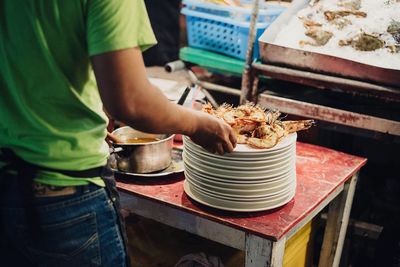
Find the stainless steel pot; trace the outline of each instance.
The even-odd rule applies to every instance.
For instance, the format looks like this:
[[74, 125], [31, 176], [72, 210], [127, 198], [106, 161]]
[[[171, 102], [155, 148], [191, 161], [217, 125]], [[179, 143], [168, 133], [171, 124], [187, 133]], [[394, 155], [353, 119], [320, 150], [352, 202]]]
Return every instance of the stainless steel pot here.
[[116, 168], [121, 171], [135, 173], [149, 173], [162, 170], [168, 167], [171, 163], [171, 155], [174, 135], [169, 135], [151, 134], [138, 131], [130, 127], [127, 126], [116, 129], [112, 134], [118, 137], [120, 140], [125, 141], [132, 138], [156, 138], [160, 141], [156, 141], [144, 143], [125, 143], [120, 144], [112, 143], [116, 156]]

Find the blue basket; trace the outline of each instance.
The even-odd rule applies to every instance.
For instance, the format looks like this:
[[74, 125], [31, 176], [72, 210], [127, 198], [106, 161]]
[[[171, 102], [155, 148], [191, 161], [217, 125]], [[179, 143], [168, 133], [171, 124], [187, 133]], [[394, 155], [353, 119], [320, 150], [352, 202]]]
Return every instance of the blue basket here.
[[[241, 59], [245, 60], [248, 43], [250, 23], [252, 8], [233, 7], [225, 6], [192, 0], [184, 0], [183, 3], [185, 6], [181, 12], [186, 16], [188, 39], [189, 46], [197, 48], [205, 49], [217, 52]], [[256, 41], [268, 26], [284, 11], [284, 7], [273, 5], [267, 5], [266, 8], [259, 11], [259, 18], [256, 27]], [[259, 54], [258, 42], [255, 42], [253, 53], [254, 58], [258, 58]]]

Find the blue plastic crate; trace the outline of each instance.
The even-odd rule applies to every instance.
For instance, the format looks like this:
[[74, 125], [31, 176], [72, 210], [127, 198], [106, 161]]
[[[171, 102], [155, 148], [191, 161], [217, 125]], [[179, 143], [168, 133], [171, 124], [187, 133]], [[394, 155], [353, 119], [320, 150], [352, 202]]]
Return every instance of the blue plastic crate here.
[[[217, 52], [241, 59], [245, 60], [248, 42], [251, 13], [252, 9], [248, 8], [223, 6], [200, 1], [190, 0], [182, 1], [185, 6], [181, 12], [186, 16], [188, 39], [189, 46]], [[256, 26], [256, 38], [260, 37], [263, 32], [282, 12], [286, 8], [274, 5], [267, 6], [263, 9], [260, 9], [258, 22]], [[259, 54], [258, 42], [255, 42], [253, 53], [254, 58], [258, 58]]]

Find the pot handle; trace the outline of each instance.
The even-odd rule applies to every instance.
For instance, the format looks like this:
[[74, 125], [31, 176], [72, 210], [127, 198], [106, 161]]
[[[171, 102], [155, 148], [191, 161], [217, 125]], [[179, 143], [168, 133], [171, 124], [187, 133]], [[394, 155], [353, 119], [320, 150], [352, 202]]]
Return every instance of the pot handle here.
[[124, 150], [122, 147], [110, 147], [109, 149], [109, 153], [112, 154], [120, 152]]

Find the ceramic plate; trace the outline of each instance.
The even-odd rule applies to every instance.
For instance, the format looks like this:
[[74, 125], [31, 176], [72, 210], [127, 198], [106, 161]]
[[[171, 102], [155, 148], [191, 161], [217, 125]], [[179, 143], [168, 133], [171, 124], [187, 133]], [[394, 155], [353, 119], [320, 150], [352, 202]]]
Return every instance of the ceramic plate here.
[[206, 176], [192, 171], [189, 169], [185, 169], [185, 174], [189, 174], [192, 178], [204, 183], [209, 184], [215, 186], [221, 186], [227, 188], [245, 190], [253, 190], [262, 189], [278, 186], [285, 182], [289, 180], [296, 180], [296, 175], [295, 171], [289, 172], [285, 175], [278, 177], [269, 179], [253, 180], [241, 179], [243, 180], [237, 179], [238, 180], [230, 179], [223, 179], [215, 177]]
[[268, 187], [263, 190], [245, 190], [229, 189], [222, 187], [217, 186], [213, 186], [209, 184], [204, 184], [197, 180], [192, 178], [190, 175], [186, 175], [186, 178], [190, 184], [213, 195], [223, 198], [226, 197], [226, 198], [248, 200], [254, 200], [258, 199], [260, 200], [265, 199], [265, 200], [279, 197], [279, 196], [287, 194], [295, 184], [294, 181], [290, 180], [284, 182], [278, 186], [274, 187]]
[[295, 147], [295, 141], [290, 145], [283, 148], [279, 150], [269, 151], [265, 151], [261, 153], [227, 153], [223, 155], [215, 154], [209, 152], [199, 146], [195, 144], [186, 137], [184, 139], [184, 148], [190, 150], [194, 153], [201, 155], [206, 156], [217, 159], [225, 160], [246, 161], [250, 161], [269, 160], [280, 156], [291, 149], [291, 148]]
[[295, 176], [292, 174], [284, 179], [283, 179], [277, 183], [264, 183], [252, 184], [251, 186], [241, 185], [234, 185], [227, 183], [213, 182], [209, 180], [205, 181], [186, 172], [185, 177], [193, 183], [204, 188], [204, 189], [213, 191], [218, 192], [222, 194], [242, 196], [263, 197], [261, 196], [272, 195], [288, 188], [295, 182]]
[[295, 166], [295, 159], [292, 159], [286, 164], [273, 169], [268, 169], [260, 171], [250, 171], [242, 170], [244, 171], [233, 170], [229, 170], [222, 168], [224, 167], [218, 168], [210, 167], [205, 165], [201, 165], [185, 157], [184, 162], [184, 167], [207, 176], [218, 177], [224, 179], [230, 179], [237, 180], [235, 179], [257, 180], [261, 180], [280, 176], [285, 174], [292, 170]]
[[191, 156], [196, 157], [202, 160], [216, 164], [226, 166], [232, 166], [248, 168], [250, 169], [260, 167], [264, 167], [267, 165], [271, 165], [282, 161], [290, 157], [295, 156], [296, 152], [296, 148], [294, 144], [286, 150], [277, 155], [261, 157], [257, 158], [246, 157], [238, 158], [229, 158], [225, 157], [223, 158], [214, 156], [213, 154], [206, 154], [194, 149], [188, 145], [184, 145], [184, 153]]
[[190, 187], [189, 183], [185, 179], [184, 186], [184, 190], [189, 197], [196, 201], [200, 203], [214, 208], [231, 211], [246, 212], [262, 211], [279, 207], [285, 204], [291, 200], [294, 197], [295, 191], [294, 189], [291, 193], [285, 196], [280, 199], [276, 199], [273, 201], [251, 202], [229, 201], [220, 199], [202, 194], [197, 191], [191, 187]]
[[203, 166], [207, 166], [217, 168], [222, 168], [226, 170], [256, 172], [266, 170], [271, 170], [277, 168], [281, 166], [285, 166], [293, 160], [294, 155], [295, 151], [293, 150], [283, 155], [278, 160], [268, 161], [263, 161], [257, 162], [260, 164], [253, 164], [253, 166], [244, 164], [238, 164], [242, 162], [234, 162], [226, 160], [224, 161], [219, 160], [215, 160], [211, 158], [201, 156], [197, 154], [193, 153], [189, 149], [185, 149], [183, 154], [183, 158], [196, 163], [196, 165]]
[[[267, 154], [285, 148], [290, 145], [296, 142], [297, 137], [297, 133], [292, 133], [287, 136], [276, 145], [274, 147], [266, 149], [254, 148], [246, 144], [238, 144], [235, 148], [233, 153], [228, 153], [233, 156], [236, 155], [244, 154], [249, 155], [263, 154]], [[185, 136], [184, 135], [184, 140], [205, 151], [207, 150], [205, 150], [196, 144], [195, 144], [191, 141], [189, 137]]]

